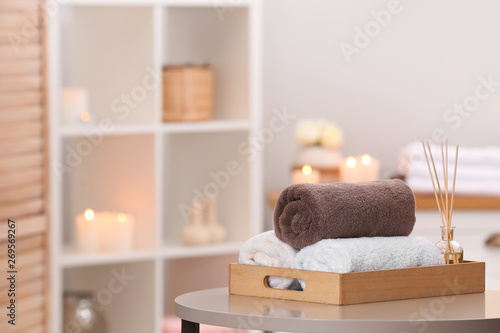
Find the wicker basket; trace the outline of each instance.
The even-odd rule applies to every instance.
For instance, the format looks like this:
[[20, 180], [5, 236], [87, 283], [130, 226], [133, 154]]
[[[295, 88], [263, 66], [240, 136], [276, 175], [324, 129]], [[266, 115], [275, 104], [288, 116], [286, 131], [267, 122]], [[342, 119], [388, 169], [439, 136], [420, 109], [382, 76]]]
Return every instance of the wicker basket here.
[[180, 121], [200, 121], [212, 119], [213, 109], [213, 71], [211, 67], [207, 65], [202, 66], [190, 65], [183, 65], [181, 66], [165, 66], [163, 69], [163, 119], [165, 122]]

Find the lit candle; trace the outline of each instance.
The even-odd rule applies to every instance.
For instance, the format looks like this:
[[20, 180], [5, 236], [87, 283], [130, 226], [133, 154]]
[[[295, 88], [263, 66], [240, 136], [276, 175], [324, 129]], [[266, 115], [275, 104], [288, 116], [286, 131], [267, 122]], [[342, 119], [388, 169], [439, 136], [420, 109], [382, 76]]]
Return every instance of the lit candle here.
[[352, 156], [350, 156], [341, 163], [340, 168], [340, 178], [342, 182], [359, 182], [363, 181], [363, 177], [362, 170], [356, 158]]
[[379, 179], [380, 165], [380, 163], [369, 155], [368, 154], [364, 154], [361, 158], [361, 165], [363, 177], [363, 181], [374, 181]]
[[85, 213], [77, 216], [77, 248], [79, 252], [123, 252], [133, 250], [133, 232], [135, 221], [134, 217], [129, 214], [110, 212], [95, 212], [88, 208]]
[[321, 175], [319, 171], [314, 169], [309, 165], [304, 165], [301, 170], [293, 170], [292, 173], [292, 181], [294, 184], [305, 183], [316, 183], [314, 184], [320, 183], [320, 181]]
[[135, 220], [133, 216], [129, 214], [119, 213], [108, 213], [108, 226], [106, 232], [104, 233], [107, 237], [101, 244], [101, 250], [104, 252], [122, 252], [131, 251], [133, 248], [133, 231]]
[[67, 125], [72, 125], [79, 122], [82, 123], [90, 123], [91, 117], [89, 111], [87, 90], [80, 88], [62, 88], [62, 106], [64, 123]]
[[91, 209], [87, 209], [84, 213], [77, 216], [76, 221], [76, 240], [77, 250], [80, 252], [95, 252], [99, 250], [99, 242], [100, 238], [99, 231], [99, 227], [95, 220], [95, 212]]

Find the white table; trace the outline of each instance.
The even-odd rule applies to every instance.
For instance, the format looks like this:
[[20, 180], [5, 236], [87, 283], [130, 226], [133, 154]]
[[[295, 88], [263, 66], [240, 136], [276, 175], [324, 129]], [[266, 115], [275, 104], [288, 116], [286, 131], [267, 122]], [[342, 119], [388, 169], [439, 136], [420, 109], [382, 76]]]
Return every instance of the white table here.
[[227, 288], [218, 288], [184, 294], [176, 298], [176, 315], [182, 319], [182, 333], [199, 333], [199, 323], [220, 326], [254, 330], [299, 332], [388, 333], [500, 333], [500, 291], [488, 291], [484, 293], [384, 302], [342, 306], [233, 295], [229, 295]]

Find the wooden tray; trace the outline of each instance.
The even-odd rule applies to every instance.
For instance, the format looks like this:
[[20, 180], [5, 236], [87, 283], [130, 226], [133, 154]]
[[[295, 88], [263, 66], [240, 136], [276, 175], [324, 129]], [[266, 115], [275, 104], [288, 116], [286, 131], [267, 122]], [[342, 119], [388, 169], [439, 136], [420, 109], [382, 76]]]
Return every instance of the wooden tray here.
[[[460, 264], [433, 266], [339, 274], [324, 272], [238, 264], [236, 263], [230, 264], [229, 271], [229, 293], [236, 295], [254, 296], [340, 305], [344, 305], [417, 298], [453, 295], [473, 293], [480, 293], [485, 291], [485, 262], [478, 262], [468, 261]], [[305, 291], [275, 289], [268, 286], [267, 281], [267, 276], [276, 276], [303, 279], [306, 285]]]

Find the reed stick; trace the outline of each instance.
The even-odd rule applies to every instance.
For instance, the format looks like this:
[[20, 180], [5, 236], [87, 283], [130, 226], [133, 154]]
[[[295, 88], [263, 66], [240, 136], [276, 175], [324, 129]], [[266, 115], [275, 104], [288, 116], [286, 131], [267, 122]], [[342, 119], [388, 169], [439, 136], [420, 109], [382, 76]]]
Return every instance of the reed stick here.
[[436, 201], [444, 230], [446, 234], [446, 263], [450, 262], [449, 261], [450, 254], [454, 264], [459, 262], [458, 254], [455, 253], [451, 241], [451, 225], [453, 209], [455, 187], [456, 183], [456, 177], [458, 162], [458, 154], [459, 146], [457, 145], [456, 150], [454, 171], [453, 180], [453, 186], [451, 192], [451, 200], [450, 197], [449, 185], [448, 146], [448, 139], [446, 139], [444, 146], [441, 141], [441, 152], [444, 188], [442, 191], [441, 187], [439, 177], [430, 146], [429, 141], [422, 141], [422, 143], [434, 191]]
[[441, 200], [441, 204], [444, 209], [444, 201], [441, 189], [438, 174], [435, 165], [432, 153], [430, 146], [429, 141], [427, 141], [427, 146], [431, 160], [434, 172], [436, 179], [437, 184], [439, 192], [439, 195]]
[[[431, 170], [429, 160], [424, 142], [422, 142], [422, 144], [424, 151], [428, 167], [431, 178], [432, 183], [434, 190], [435, 197], [437, 204], [443, 227], [445, 227], [445, 223], [441, 210], [440, 204], [437, 193], [433, 175]], [[430, 151], [429, 149], [429, 153], [430, 155]]]

